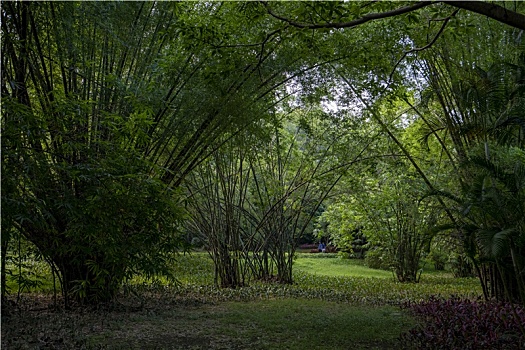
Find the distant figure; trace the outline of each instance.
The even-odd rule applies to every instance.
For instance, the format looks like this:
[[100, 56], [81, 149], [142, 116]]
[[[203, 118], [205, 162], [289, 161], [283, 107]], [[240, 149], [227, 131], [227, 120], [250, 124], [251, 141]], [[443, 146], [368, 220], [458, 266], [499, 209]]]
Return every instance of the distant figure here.
[[318, 251], [321, 252], [323, 252], [323, 254], [326, 250], [326, 246], [325, 244], [321, 242], [318, 247]]

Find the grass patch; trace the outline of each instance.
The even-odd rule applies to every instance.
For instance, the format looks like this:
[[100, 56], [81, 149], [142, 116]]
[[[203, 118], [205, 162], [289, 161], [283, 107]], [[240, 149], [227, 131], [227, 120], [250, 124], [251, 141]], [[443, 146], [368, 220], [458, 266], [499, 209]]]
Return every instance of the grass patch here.
[[[474, 278], [453, 278], [451, 273], [438, 271], [430, 273], [424, 273], [419, 283], [401, 283], [396, 281], [390, 272], [368, 268], [361, 261], [344, 259], [309, 257], [309, 254], [299, 254], [294, 266], [294, 285], [284, 285], [253, 282], [247, 287], [235, 289], [219, 289], [213, 285], [213, 265], [210, 258], [206, 255], [199, 253], [178, 259], [177, 275], [183, 283], [175, 291], [178, 295], [195, 299], [203, 302], [236, 301], [242, 301], [295, 298], [310, 299], [366, 305], [398, 305], [407, 301], [419, 302], [427, 299], [431, 296], [438, 296], [446, 298], [455, 295], [474, 300], [483, 294], [478, 280]], [[151, 288], [151, 284], [145, 284], [143, 288]]]
[[[337, 256], [337, 254], [298, 254], [298, 258], [294, 262], [294, 270], [317, 275], [337, 277], [345, 276], [348, 277], [363, 277], [386, 278], [392, 278], [392, 273], [388, 271], [371, 269], [366, 266], [363, 260], [351, 259], [342, 259]], [[318, 255], [322, 256], [327, 258], [319, 258]]]
[[[23, 267], [20, 269], [12, 263], [7, 264], [6, 270], [7, 272], [6, 287], [9, 292], [17, 295], [19, 288], [22, 293], [27, 292], [39, 292], [52, 293], [54, 289], [52, 273], [48, 264], [39, 260], [27, 259], [23, 261]], [[56, 282], [56, 286], [57, 290], [60, 290], [60, 284], [57, 277]]]
[[293, 285], [253, 282], [247, 287], [235, 289], [219, 289], [213, 283], [213, 262], [205, 252], [179, 256], [174, 268], [181, 284], [171, 284], [163, 279], [147, 281], [137, 276], [127, 287], [135, 293], [120, 296], [116, 305], [106, 310], [50, 311], [47, 307], [51, 302], [51, 296], [25, 295], [23, 300], [27, 305], [20, 308], [33, 311], [2, 314], [2, 348], [18, 349], [38, 348], [61, 349], [77, 348], [110, 349], [349, 349], [396, 349], [401, 347], [396, 338], [415, 324], [414, 319], [396, 306], [407, 301], [419, 302], [435, 295], [447, 298], [452, 294], [464, 298], [474, 299], [482, 295], [478, 279], [456, 279], [449, 273], [435, 272], [423, 275], [420, 284], [397, 283], [390, 272], [370, 269], [358, 260], [341, 259], [325, 254], [299, 254], [295, 264]]
[[197, 304], [165, 298], [149, 299], [145, 308], [135, 312], [112, 311], [108, 312], [58, 312], [24, 313], [20, 315], [11, 315], [2, 329], [2, 347], [13, 349], [36, 348], [63, 349], [77, 348], [94, 349], [323, 349], [399, 349], [398, 335], [416, 325], [414, 319], [393, 306], [370, 307], [315, 300], [293, 299]]
[[222, 332], [231, 335], [237, 334], [246, 339], [250, 339], [253, 347], [259, 349], [338, 349], [359, 348], [368, 349], [376, 347], [382, 348], [386, 346], [394, 348], [397, 343], [397, 338], [401, 332], [408, 330], [415, 323], [412, 319], [394, 307], [368, 307], [347, 305], [343, 306], [338, 303], [314, 300], [288, 299], [286, 300], [271, 300], [254, 303], [231, 303], [227, 305], [227, 312], [223, 314]]

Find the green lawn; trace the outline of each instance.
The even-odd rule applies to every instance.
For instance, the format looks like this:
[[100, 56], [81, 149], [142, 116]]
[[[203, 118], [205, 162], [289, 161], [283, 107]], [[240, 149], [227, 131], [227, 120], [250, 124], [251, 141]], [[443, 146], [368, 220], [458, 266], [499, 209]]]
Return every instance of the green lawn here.
[[418, 301], [426, 299], [433, 295], [445, 297], [456, 295], [475, 299], [483, 294], [478, 280], [474, 278], [455, 279], [450, 272], [434, 271], [430, 268], [424, 272], [419, 283], [398, 283], [390, 271], [376, 270], [366, 267], [361, 260], [341, 259], [334, 255], [322, 254], [299, 254], [294, 263], [294, 285], [283, 285], [252, 282], [248, 287], [231, 290], [221, 290], [213, 286], [213, 266], [210, 258], [201, 253], [179, 258], [176, 269], [182, 284], [176, 291], [181, 295], [190, 296], [204, 300], [229, 301], [234, 300], [244, 301], [255, 300], [294, 298], [301, 298], [358, 304], [379, 305], [393, 305], [408, 301]]
[[304, 253], [302, 254], [298, 254], [298, 258], [295, 260], [294, 267], [297, 271], [305, 272], [310, 274], [337, 277], [343, 276], [348, 277], [363, 277], [386, 278], [392, 278], [392, 273], [387, 271], [371, 269], [366, 266], [363, 260], [351, 259], [341, 259], [335, 254], [314, 254]]
[[255, 348], [266, 349], [329, 349], [368, 348], [381, 347], [394, 344], [399, 334], [415, 324], [413, 320], [398, 309], [393, 307], [368, 307], [347, 305], [343, 306], [339, 303], [314, 300], [304, 300], [286, 299], [281, 301], [276, 300], [262, 301], [254, 303], [231, 303], [227, 305], [227, 311], [224, 315], [223, 330], [226, 334], [234, 335], [241, 331], [242, 338], [252, 339], [252, 344]]
[[346, 305], [315, 300], [287, 299], [245, 302], [228, 302], [186, 306], [177, 305], [163, 308], [156, 308], [154, 314], [138, 313], [133, 314], [125, 320], [105, 319], [106, 330], [91, 335], [87, 344], [96, 347], [116, 349], [300, 349], [394, 349], [397, 345], [397, 339], [400, 333], [409, 329], [415, 322], [396, 307], [369, 307]]
[[3, 315], [2, 348], [76, 348], [111, 349], [389, 349], [399, 349], [398, 336], [412, 327], [416, 322], [396, 305], [404, 302], [422, 300], [434, 295], [449, 296], [453, 294], [474, 299], [482, 293], [477, 279], [456, 279], [446, 272], [424, 273], [419, 284], [403, 284], [396, 281], [390, 272], [370, 269], [365, 266], [362, 261], [343, 259], [327, 254], [299, 254], [295, 261], [293, 285], [286, 285], [252, 282], [246, 287], [235, 289], [220, 289], [213, 285], [213, 262], [205, 252], [179, 256], [174, 267], [181, 284], [169, 286], [163, 278], [153, 282], [137, 278], [129, 286], [135, 293], [120, 297], [116, 309], [99, 312], [51, 312], [44, 306], [50, 303], [52, 297], [23, 295], [33, 311]]

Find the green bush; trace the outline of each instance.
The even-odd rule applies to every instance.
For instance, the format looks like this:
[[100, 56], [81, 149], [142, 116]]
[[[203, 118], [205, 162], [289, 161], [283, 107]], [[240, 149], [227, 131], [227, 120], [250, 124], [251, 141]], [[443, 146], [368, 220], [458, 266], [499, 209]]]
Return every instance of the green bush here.
[[475, 275], [473, 265], [465, 255], [458, 254], [451, 257], [450, 256], [449, 261], [451, 265], [451, 269], [455, 277], [459, 278], [468, 277], [472, 277]]
[[365, 262], [368, 267], [374, 269], [391, 270], [393, 263], [386, 249], [380, 247], [376, 247], [367, 251], [365, 257]]
[[443, 271], [445, 269], [445, 265], [448, 259], [448, 255], [443, 252], [439, 251], [432, 250], [428, 256], [428, 257], [432, 262], [434, 265], [435, 270], [439, 271]]

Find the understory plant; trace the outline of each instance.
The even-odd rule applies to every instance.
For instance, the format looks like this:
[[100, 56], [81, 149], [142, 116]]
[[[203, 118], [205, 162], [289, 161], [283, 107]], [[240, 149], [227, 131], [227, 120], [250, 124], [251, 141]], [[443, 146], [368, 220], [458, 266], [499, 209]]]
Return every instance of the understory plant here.
[[525, 308], [516, 304], [496, 302], [485, 302], [466, 300], [455, 297], [446, 300], [432, 297], [427, 301], [416, 303], [408, 303], [403, 306], [409, 310], [423, 322], [400, 337], [406, 349], [504, 349], [508, 350], [525, 348]]

